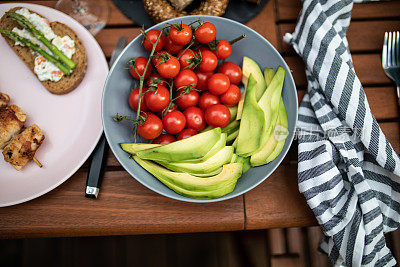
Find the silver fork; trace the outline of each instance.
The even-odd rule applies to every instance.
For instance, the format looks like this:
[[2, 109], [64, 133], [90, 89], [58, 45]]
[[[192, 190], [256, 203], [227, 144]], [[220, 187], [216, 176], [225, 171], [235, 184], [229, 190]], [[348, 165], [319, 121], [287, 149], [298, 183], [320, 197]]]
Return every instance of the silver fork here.
[[396, 83], [397, 87], [397, 95], [399, 99], [399, 105], [400, 103], [400, 35], [399, 31], [395, 32], [385, 32], [383, 49], [382, 50], [382, 66], [386, 75]]

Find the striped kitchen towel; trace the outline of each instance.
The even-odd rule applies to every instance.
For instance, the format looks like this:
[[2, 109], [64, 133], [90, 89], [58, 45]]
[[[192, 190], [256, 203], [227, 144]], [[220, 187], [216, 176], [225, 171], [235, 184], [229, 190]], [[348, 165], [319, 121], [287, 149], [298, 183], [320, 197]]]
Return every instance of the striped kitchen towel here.
[[346, 34], [350, 21], [353, 2], [349, 0], [305, 0], [294, 33], [285, 35], [284, 39], [293, 45], [294, 49], [303, 59], [306, 65], [306, 74], [308, 82], [307, 93], [300, 104], [298, 123], [298, 179], [299, 189], [307, 200], [326, 236], [320, 243], [320, 250], [327, 253], [333, 266], [394, 266], [396, 262], [386, 245], [384, 233], [398, 229], [400, 218], [400, 159], [386, 138], [371, 112], [362, 86], [355, 72], [348, 46]]

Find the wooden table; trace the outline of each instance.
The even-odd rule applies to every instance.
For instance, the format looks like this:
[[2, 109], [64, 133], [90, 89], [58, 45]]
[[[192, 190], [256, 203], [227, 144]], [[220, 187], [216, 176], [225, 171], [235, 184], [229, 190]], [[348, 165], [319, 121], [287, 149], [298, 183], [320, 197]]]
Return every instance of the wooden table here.
[[[316, 220], [297, 187], [297, 167], [296, 142], [279, 168], [263, 183], [248, 193], [230, 200], [211, 204], [197, 204], [180, 202], [161, 196], [142, 186], [123, 169], [110, 150], [105, 175], [99, 199], [93, 200], [83, 197], [87, 172], [87, 163], [67, 181], [56, 189], [41, 197], [23, 204], [0, 209], [0, 237], [5, 238], [63, 236], [116, 235], [240, 230], [316, 225]], [[348, 38], [353, 57], [355, 69], [364, 86], [372, 110], [385, 133], [397, 152], [399, 152], [399, 117], [395, 89], [392, 83], [385, 75], [381, 67], [380, 56], [384, 31], [400, 30], [400, 1], [378, 3], [356, 4], [353, 11], [353, 20], [348, 32]], [[261, 13], [247, 24], [265, 37], [280, 51], [291, 68], [298, 88], [299, 100], [304, 95], [306, 84], [303, 62], [286, 43], [281, 40], [284, 33], [293, 31], [301, 5], [300, 0], [270, 0]], [[110, 1], [111, 13], [107, 26], [96, 38], [108, 59], [119, 37], [124, 36], [131, 40], [139, 34], [139, 28], [123, 15]], [[27, 1], [53, 7], [56, 1]]]

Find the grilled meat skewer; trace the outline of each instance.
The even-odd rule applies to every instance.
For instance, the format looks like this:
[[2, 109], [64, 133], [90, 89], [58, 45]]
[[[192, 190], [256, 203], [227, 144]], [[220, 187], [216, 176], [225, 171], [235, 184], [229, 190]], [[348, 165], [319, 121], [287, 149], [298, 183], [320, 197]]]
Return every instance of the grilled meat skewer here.
[[15, 105], [0, 108], [0, 149], [3, 149], [11, 139], [15, 137], [22, 129], [26, 120], [26, 115], [19, 107]]
[[[34, 158], [36, 151], [39, 147], [45, 138], [41, 130], [38, 126], [35, 124], [25, 129], [17, 136], [4, 148], [3, 152], [4, 160], [12, 165], [15, 169], [19, 171], [26, 163]], [[41, 166], [40, 162], [38, 165]]]
[[7, 106], [10, 100], [9, 96], [6, 94], [0, 92], [0, 108], [5, 107]]

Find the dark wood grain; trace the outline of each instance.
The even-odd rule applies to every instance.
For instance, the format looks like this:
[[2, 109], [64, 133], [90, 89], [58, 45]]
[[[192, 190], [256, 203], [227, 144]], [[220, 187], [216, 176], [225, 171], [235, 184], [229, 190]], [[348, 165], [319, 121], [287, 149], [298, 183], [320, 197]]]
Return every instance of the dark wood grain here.
[[170, 199], [160, 195], [142, 186], [125, 171], [110, 171], [105, 174], [101, 193], [99, 199], [95, 200], [85, 198], [83, 191], [86, 180], [86, 173], [79, 172], [74, 175], [66, 182], [48, 194], [26, 203], [0, 209], [0, 238], [62, 236], [115, 235], [122, 235], [152, 233], [197, 232], [239, 230], [244, 229], [244, 212], [242, 196], [226, 201], [216, 203], [204, 204], [186, 203]]
[[[359, 4], [355, 4], [352, 13], [352, 19], [373, 19], [394, 18], [398, 18], [400, 15], [400, 0], [395, 0], [393, 1], [388, 1], [372, 2]], [[276, 0], [277, 4], [277, 17], [278, 21], [287, 20], [295, 21], [297, 18], [302, 7], [302, 0]]]
[[[214, 231], [219, 231], [317, 225], [314, 215], [308, 207], [303, 196], [299, 193], [297, 183], [297, 145], [295, 141], [288, 154], [281, 165], [265, 182], [243, 196], [219, 203], [205, 204], [184, 203], [166, 198], [142, 186], [123, 169], [112, 153], [108, 155], [104, 180], [99, 200], [91, 200], [83, 197], [87, 168], [87, 163], [66, 182], [46, 195], [26, 203], [15, 206], [0, 209], [0, 238], [27, 237], [107, 235]], [[356, 4], [352, 14], [354, 21], [349, 28], [348, 37], [352, 52], [362, 52], [353, 56], [356, 72], [363, 84], [372, 110], [378, 120], [385, 121], [380, 125], [398, 153], [400, 149], [400, 126], [395, 91], [391, 82], [382, 71], [379, 52], [384, 31], [399, 28], [400, 0], [395, 1], [363, 4]], [[285, 60], [289, 64], [298, 87], [302, 89], [306, 88], [305, 68], [301, 58], [295, 55], [289, 46], [282, 43], [282, 33], [292, 31], [301, 6], [301, 0], [275, 0], [268, 3], [261, 13], [247, 24], [266, 38], [285, 55]], [[111, 13], [107, 27], [95, 37], [108, 58], [115, 44], [120, 36], [124, 36], [130, 41], [139, 34], [139, 29], [128, 19], [109, 0]], [[57, 1], [26, 1], [53, 7]], [[300, 100], [306, 90], [298, 90]]]

